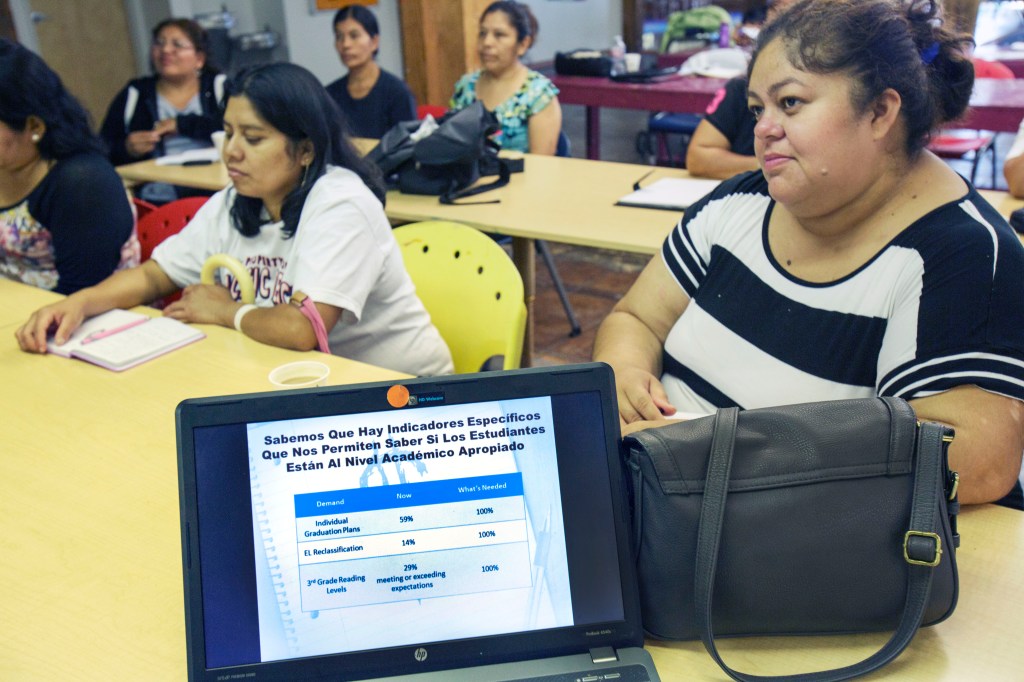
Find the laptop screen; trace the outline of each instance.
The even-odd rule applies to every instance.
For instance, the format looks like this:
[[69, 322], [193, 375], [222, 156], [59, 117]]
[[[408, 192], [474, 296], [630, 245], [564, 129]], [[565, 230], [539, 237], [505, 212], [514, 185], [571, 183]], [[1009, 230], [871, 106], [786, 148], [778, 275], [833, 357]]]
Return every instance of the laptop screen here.
[[610, 369], [597, 364], [407, 381], [401, 385], [377, 384], [184, 401], [178, 410], [189, 672], [196, 679], [220, 679], [254, 670], [262, 680], [341, 673], [346, 679], [420, 672], [582, 652], [601, 646], [635, 646], [642, 642], [626, 545], [624, 486], [617, 453], [618, 424]]

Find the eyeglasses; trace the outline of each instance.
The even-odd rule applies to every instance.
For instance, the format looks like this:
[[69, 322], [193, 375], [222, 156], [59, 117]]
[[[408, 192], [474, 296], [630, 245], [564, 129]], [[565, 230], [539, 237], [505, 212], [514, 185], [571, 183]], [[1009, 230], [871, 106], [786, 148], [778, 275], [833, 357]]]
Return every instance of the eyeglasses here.
[[178, 40], [172, 40], [168, 41], [164, 39], [159, 39], [154, 41], [152, 45], [153, 49], [162, 50], [166, 48], [170, 48], [174, 51], [184, 51], [195, 50], [195, 46], [189, 43]]

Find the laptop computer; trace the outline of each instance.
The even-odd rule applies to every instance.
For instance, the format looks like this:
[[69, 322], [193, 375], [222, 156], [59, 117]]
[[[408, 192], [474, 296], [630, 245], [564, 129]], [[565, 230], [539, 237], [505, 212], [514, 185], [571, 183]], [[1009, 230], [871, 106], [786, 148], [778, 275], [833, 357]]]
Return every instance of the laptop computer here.
[[590, 364], [186, 400], [176, 409], [188, 668], [190, 680], [546, 680], [562, 682], [660, 680], [643, 641], [634, 569], [630, 557], [626, 484], [617, 448], [619, 428], [612, 372], [605, 364]]

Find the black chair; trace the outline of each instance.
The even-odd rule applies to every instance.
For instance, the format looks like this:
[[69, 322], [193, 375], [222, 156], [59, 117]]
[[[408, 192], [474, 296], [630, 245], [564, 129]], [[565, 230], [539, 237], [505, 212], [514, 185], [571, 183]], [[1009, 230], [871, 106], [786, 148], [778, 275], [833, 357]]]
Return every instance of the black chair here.
[[[637, 151], [647, 164], [663, 166], [685, 167], [686, 152], [690, 140], [703, 116], [699, 114], [685, 113], [657, 112], [649, 117], [647, 130], [638, 133], [636, 143]], [[678, 138], [678, 153], [672, 152], [672, 142], [673, 138]]]

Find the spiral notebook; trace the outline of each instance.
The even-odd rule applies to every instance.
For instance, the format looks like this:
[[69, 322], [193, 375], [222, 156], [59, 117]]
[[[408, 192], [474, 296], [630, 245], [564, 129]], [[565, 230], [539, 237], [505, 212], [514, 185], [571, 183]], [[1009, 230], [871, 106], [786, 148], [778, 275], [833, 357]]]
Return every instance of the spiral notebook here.
[[659, 680], [649, 655], [644, 651], [634, 573], [629, 557], [625, 484], [618, 455], [618, 417], [610, 368], [592, 364], [317, 389], [187, 400], [177, 410], [189, 676], [193, 680], [258, 679], [575, 680], [582, 679]]

